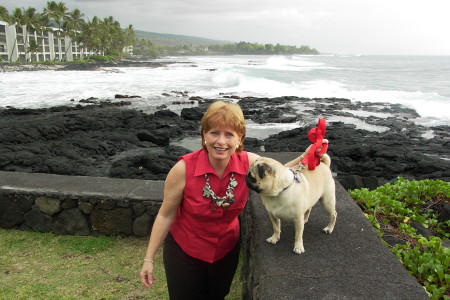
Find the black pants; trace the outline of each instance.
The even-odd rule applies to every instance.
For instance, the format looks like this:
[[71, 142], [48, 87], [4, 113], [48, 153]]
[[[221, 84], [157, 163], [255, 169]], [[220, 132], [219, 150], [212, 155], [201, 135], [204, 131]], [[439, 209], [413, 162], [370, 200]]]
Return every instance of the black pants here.
[[227, 256], [220, 260], [213, 263], [209, 263], [192, 257], [186, 254], [175, 241], [169, 232], [163, 248], [163, 257], [168, 287], [170, 300], [222, 300], [229, 292], [232, 281], [238, 265], [240, 250], [240, 241]]

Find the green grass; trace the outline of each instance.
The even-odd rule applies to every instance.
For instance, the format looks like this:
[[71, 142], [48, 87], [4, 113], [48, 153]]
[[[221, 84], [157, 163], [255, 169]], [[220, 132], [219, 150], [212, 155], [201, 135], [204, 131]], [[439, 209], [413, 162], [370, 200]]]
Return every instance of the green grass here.
[[[404, 241], [404, 244], [398, 244], [393, 247], [387, 245], [404, 265], [408, 272], [418, 280], [424, 287], [431, 299], [450, 299], [450, 249], [443, 246], [441, 241], [450, 241], [450, 220], [442, 220], [438, 215], [439, 208], [450, 201], [450, 183], [439, 180], [432, 180], [410, 181], [400, 177], [395, 183], [382, 186], [372, 191], [365, 189], [352, 190], [348, 192], [363, 210], [365, 214], [379, 233], [381, 237], [385, 235], [392, 236]], [[434, 235], [426, 238], [416, 232], [414, 228], [410, 226], [411, 222], [418, 223], [432, 231]]]
[[[120, 299], [168, 299], [167, 288], [162, 260], [161, 249], [155, 259], [155, 265], [158, 282], [153, 288], [149, 289], [142, 286], [138, 274], [141, 267], [147, 244], [147, 240], [128, 237], [108, 237], [104, 236], [94, 237], [64, 236], [36, 232], [0, 229], [0, 299]], [[227, 300], [240, 300], [242, 291], [239, 271], [234, 278], [231, 292]]]

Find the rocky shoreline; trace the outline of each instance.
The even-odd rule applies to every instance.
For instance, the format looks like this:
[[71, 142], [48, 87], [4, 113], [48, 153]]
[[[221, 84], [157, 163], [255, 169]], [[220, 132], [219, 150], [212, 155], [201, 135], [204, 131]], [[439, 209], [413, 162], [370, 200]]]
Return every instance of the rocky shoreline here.
[[81, 62], [59, 63], [0, 63], [0, 72], [10, 72], [33, 71], [44, 71], [48, 70], [63, 71], [90, 71], [101, 70], [104, 68], [134, 67], [153, 68], [162, 67], [174, 62], [159, 62], [153, 61], [143, 62], [135, 61], [122, 60], [118, 61], [94, 62]]
[[[163, 180], [179, 156], [192, 151], [176, 145], [184, 138], [199, 139], [200, 119], [207, 107], [214, 99], [191, 98], [184, 101], [192, 107], [183, 108], [180, 115], [162, 108], [151, 115], [128, 107], [133, 100], [118, 96], [115, 101], [89, 103], [82, 105], [55, 107], [44, 109], [20, 109], [10, 108], [0, 109], [0, 171], [25, 172], [156, 180]], [[327, 124], [327, 137], [330, 141], [329, 153], [332, 158], [332, 170], [345, 188], [376, 187], [400, 176], [410, 179], [439, 179], [450, 182], [449, 126], [424, 127], [413, 123], [418, 114], [413, 110], [397, 105], [385, 103], [355, 103], [346, 99], [326, 98], [314, 99], [293, 97], [261, 98], [231, 96], [242, 106], [246, 119], [259, 123], [289, 123], [298, 122], [305, 125], [300, 128], [281, 132], [262, 140], [247, 137], [244, 150], [256, 152], [302, 152], [310, 143], [307, 139], [307, 131], [316, 125], [318, 116], [331, 119], [338, 117], [355, 119], [378, 128], [385, 128], [384, 132], [371, 131], [358, 129], [356, 125], [331, 120]], [[370, 112], [371, 116], [361, 116], [360, 111]], [[298, 113], [299, 105], [305, 108]], [[383, 114], [389, 117], [378, 117]]]

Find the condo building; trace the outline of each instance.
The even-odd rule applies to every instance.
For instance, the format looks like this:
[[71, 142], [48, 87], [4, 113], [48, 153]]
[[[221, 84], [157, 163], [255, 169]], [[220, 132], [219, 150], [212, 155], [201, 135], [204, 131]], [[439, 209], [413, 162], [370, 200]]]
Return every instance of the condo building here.
[[10, 25], [6, 22], [0, 20], [0, 57], [2, 62], [20, 62], [43, 61], [72, 61], [75, 59], [80, 59], [86, 56], [94, 54], [93, 52], [80, 45], [69, 37], [62, 34], [62, 31], [57, 28], [48, 27], [45, 31], [39, 32], [32, 30], [28, 30], [24, 27], [14, 25]]

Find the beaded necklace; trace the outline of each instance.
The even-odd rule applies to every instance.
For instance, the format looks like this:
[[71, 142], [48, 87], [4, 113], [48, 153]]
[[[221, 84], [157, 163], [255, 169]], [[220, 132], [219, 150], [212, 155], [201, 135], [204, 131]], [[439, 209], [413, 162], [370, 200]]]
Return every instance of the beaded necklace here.
[[206, 183], [203, 189], [203, 198], [211, 198], [211, 205], [210, 209], [215, 211], [218, 207], [222, 207], [224, 209], [228, 209], [231, 204], [235, 201], [234, 189], [238, 184], [234, 177], [234, 173], [231, 173], [230, 178], [225, 195], [225, 196], [221, 197], [217, 196], [211, 187], [209, 179], [208, 174], [205, 174]]

